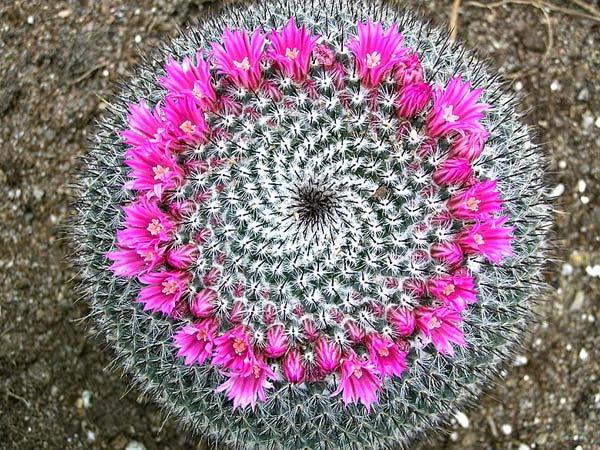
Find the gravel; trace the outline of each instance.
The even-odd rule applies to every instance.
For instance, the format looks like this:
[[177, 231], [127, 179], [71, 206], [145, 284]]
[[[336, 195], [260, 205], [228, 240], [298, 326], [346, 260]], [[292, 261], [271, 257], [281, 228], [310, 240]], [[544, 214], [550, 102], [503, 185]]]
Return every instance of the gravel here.
[[[127, 377], [108, 369], [112, 357], [101, 341], [88, 338], [83, 320], [88, 312], [84, 300], [79, 302], [71, 281], [76, 274], [66, 259], [70, 251], [63, 233], [69, 214], [70, 181], [85, 147], [93, 120], [101, 114], [114, 85], [139, 59], [138, 50], [148, 51], [194, 18], [206, 13], [207, 7], [199, 1], [120, 1], [107, 2], [24, 1], [2, 2], [0, 9], [0, 242], [0, 449], [174, 449], [205, 448], [205, 443], [178, 430], [173, 420], [165, 420], [153, 402], [130, 389]], [[504, 379], [491, 388], [474, 409], [457, 412], [450, 428], [419, 449], [557, 449], [598, 450], [600, 446], [600, 312], [600, 22], [548, 9], [553, 45], [549, 49], [545, 14], [536, 7], [508, 2], [502, 7], [482, 7], [465, 0], [460, 10], [458, 35], [515, 83], [512, 88], [526, 95], [525, 107], [535, 107], [526, 120], [537, 127], [549, 154], [549, 180], [558, 209], [554, 231], [556, 260], [549, 260], [547, 279], [554, 291], [538, 304], [539, 321], [533, 324], [519, 357], [505, 368]], [[405, 2], [442, 27], [446, 24], [452, 2], [414, 0]], [[569, 9], [586, 12], [573, 1], [562, 1]]]

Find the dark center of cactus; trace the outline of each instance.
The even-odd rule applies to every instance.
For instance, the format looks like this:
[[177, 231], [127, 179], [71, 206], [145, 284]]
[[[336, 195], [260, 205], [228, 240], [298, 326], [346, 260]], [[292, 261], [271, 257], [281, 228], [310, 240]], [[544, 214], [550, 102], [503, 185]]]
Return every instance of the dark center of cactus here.
[[323, 226], [333, 217], [338, 202], [334, 192], [319, 184], [312, 183], [307, 185], [299, 187], [293, 198], [292, 208], [295, 216], [306, 229], [310, 229]]

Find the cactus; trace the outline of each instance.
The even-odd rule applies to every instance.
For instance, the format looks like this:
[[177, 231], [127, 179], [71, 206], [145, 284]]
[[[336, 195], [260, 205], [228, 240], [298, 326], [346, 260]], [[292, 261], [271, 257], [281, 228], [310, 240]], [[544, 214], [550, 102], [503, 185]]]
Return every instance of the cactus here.
[[115, 364], [131, 373], [140, 386], [194, 433], [236, 448], [344, 449], [404, 447], [440, 426], [456, 409], [475, 399], [515, 348], [532, 318], [531, 306], [544, 290], [542, 275], [552, 208], [545, 202], [544, 159], [517, 109], [518, 102], [473, 54], [407, 13], [380, 4], [329, 0], [282, 0], [254, 5], [234, 5], [183, 33], [140, 65], [101, 119], [76, 187], [78, 195], [73, 233], [82, 280], [82, 295], [90, 304], [96, 331], [106, 337], [117, 354]]

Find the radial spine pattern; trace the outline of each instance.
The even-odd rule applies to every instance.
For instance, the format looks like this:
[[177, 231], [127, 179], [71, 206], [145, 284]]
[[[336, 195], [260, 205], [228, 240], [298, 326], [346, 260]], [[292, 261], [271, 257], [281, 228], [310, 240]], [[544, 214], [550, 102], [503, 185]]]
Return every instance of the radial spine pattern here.
[[394, 444], [407, 445], [418, 435], [439, 425], [456, 406], [473, 399], [514, 347], [531, 317], [530, 306], [544, 286], [540, 278], [551, 209], [544, 200], [543, 159], [515, 109], [515, 100], [473, 55], [407, 14], [382, 5], [296, 0], [232, 7], [192, 29], [161, 50], [157, 58], [145, 62], [127, 83], [101, 123], [80, 180], [75, 227], [84, 289], [99, 328], [117, 350], [118, 362], [134, 374], [142, 386], [194, 431], [241, 448], [382, 448]]

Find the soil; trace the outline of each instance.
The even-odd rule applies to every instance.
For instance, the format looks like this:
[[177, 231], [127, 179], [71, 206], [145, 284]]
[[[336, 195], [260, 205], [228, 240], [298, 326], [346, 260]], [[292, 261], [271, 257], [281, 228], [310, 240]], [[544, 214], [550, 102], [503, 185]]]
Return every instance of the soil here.
[[[69, 247], [62, 234], [69, 212], [70, 182], [95, 118], [101, 114], [114, 85], [140, 58], [138, 51], [146, 52], [208, 9], [199, 1], [2, 1], [0, 7], [0, 365], [0, 449], [176, 449], [205, 448], [205, 443], [190, 439], [148, 399], [139, 397], [119, 371], [110, 370], [111, 354], [100, 340], [87, 337], [85, 299], [78, 299], [71, 281], [76, 274], [67, 260]], [[542, 319], [534, 324], [521, 354], [506, 366], [505, 378], [490, 389], [475, 408], [460, 412], [448, 432], [436, 436], [420, 449], [557, 449], [600, 450], [600, 101], [600, 6], [598, 1], [521, 0], [490, 2], [463, 1], [458, 14], [458, 35], [513, 82], [512, 88], [526, 94], [525, 106], [533, 108], [525, 120], [536, 127], [550, 157], [549, 181], [558, 207], [553, 238], [557, 245], [556, 260], [549, 260], [547, 279], [554, 291], [537, 306]], [[439, 26], [447, 26], [453, 1], [405, 1]]]

